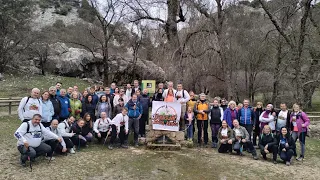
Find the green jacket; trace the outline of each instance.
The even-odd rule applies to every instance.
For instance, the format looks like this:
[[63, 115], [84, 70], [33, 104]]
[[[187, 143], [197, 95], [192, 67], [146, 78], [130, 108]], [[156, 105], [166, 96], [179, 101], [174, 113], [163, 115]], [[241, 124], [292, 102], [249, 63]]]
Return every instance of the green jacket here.
[[[228, 138], [226, 140], [226, 144], [227, 142], [228, 141], [233, 138], [233, 130], [229, 127], [227, 127], [227, 134]], [[220, 127], [218, 133], [219, 147], [220, 149], [221, 143], [220, 143], [222, 139], [221, 130], [222, 132], [222, 127]]]
[[[82, 104], [80, 100], [76, 99], [70, 99], [70, 104], [71, 112], [70, 114], [74, 116], [76, 120], [80, 119], [80, 114], [82, 111]], [[77, 110], [79, 110], [79, 113], [76, 113]]]

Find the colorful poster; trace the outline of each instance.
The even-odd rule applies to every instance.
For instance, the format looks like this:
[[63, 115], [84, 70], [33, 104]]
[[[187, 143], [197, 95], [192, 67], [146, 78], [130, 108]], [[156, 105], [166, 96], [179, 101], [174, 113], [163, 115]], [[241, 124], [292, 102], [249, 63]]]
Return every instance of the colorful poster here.
[[154, 130], [160, 130], [175, 131], [179, 131], [179, 124], [181, 112], [181, 104], [177, 102], [167, 102], [157, 101], [153, 101], [152, 106], [152, 125]]

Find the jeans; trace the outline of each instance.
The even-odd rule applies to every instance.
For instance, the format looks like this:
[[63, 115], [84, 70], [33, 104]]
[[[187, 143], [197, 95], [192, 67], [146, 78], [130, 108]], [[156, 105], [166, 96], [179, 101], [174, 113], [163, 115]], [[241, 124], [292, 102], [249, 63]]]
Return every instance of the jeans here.
[[134, 142], [137, 143], [138, 143], [139, 126], [139, 119], [135, 118], [129, 118], [129, 130], [130, 132], [132, 128], [134, 132]]
[[295, 152], [291, 149], [290, 149], [286, 151], [281, 151], [280, 156], [281, 159], [286, 162], [290, 162], [291, 159], [294, 153]]
[[28, 150], [23, 145], [19, 146], [18, 145], [18, 149], [21, 154], [21, 160], [23, 163], [27, 161], [29, 155], [30, 159], [30, 160], [34, 160], [38, 156], [47, 154], [47, 156], [51, 156], [52, 154], [51, 147], [48, 145], [42, 142], [38, 147], [30, 147], [29, 145], [29, 153]]
[[207, 144], [208, 142], [208, 120], [197, 120], [198, 136], [198, 141], [199, 145], [201, 143], [202, 131], [203, 129], [204, 135], [204, 143]]
[[[274, 146], [268, 146], [267, 150], [271, 153], [273, 153], [273, 160], [276, 160], [277, 158], [278, 150], [278, 146], [276, 145], [272, 145]], [[264, 146], [260, 145], [259, 145], [261, 153], [263, 156], [264, 157], [266, 157], [266, 154], [264, 150]]]
[[194, 132], [193, 131], [194, 125], [191, 123], [188, 128], [187, 131], [187, 136], [189, 139], [193, 139], [193, 134]]
[[[301, 149], [301, 156], [304, 157], [305, 153], [305, 144], [306, 132], [300, 132], [300, 134], [297, 132], [292, 132], [292, 137], [296, 143], [296, 141], [299, 136], [299, 141]], [[296, 157], [297, 155], [296, 150], [295, 149], [294, 154]]]
[[219, 124], [210, 124], [211, 129], [212, 133], [212, 142], [214, 143], [218, 143], [218, 137], [217, 139], [219, 129], [221, 125]]

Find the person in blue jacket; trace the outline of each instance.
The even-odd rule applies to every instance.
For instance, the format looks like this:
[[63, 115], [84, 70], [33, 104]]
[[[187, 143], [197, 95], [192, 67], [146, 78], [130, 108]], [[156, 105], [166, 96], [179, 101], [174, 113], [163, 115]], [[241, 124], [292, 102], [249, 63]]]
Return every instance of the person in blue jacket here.
[[135, 147], [138, 147], [138, 143], [139, 125], [139, 120], [141, 117], [143, 113], [143, 108], [139, 101], [138, 102], [138, 98], [136, 94], [133, 94], [131, 100], [124, 106], [128, 109], [129, 125], [129, 129], [133, 128], [134, 130], [134, 139]]
[[238, 118], [240, 125], [241, 126], [246, 127], [244, 128], [248, 131], [249, 137], [249, 141], [251, 141], [252, 143], [251, 136], [253, 129], [253, 125], [255, 121], [255, 114], [253, 108], [249, 106], [250, 101], [248, 99], [244, 99], [243, 103], [243, 107], [242, 108], [238, 110]]
[[71, 110], [70, 105], [70, 101], [68, 97], [66, 95], [66, 91], [65, 89], [62, 89], [60, 90], [60, 94], [59, 98], [61, 106], [61, 110], [59, 118], [59, 123], [63, 121], [69, 117]]

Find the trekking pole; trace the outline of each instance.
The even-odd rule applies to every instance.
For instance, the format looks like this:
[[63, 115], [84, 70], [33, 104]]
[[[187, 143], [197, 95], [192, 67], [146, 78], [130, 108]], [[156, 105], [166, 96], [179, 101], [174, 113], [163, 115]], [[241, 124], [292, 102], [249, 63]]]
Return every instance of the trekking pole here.
[[103, 146], [105, 146], [107, 139], [109, 135], [109, 131], [108, 130], [107, 135], [104, 141]]
[[27, 157], [30, 164], [30, 172], [32, 172], [32, 162], [30, 156], [30, 150], [28, 146], [27, 151], [28, 156]]
[[80, 151], [80, 134], [78, 137], [78, 151]]

